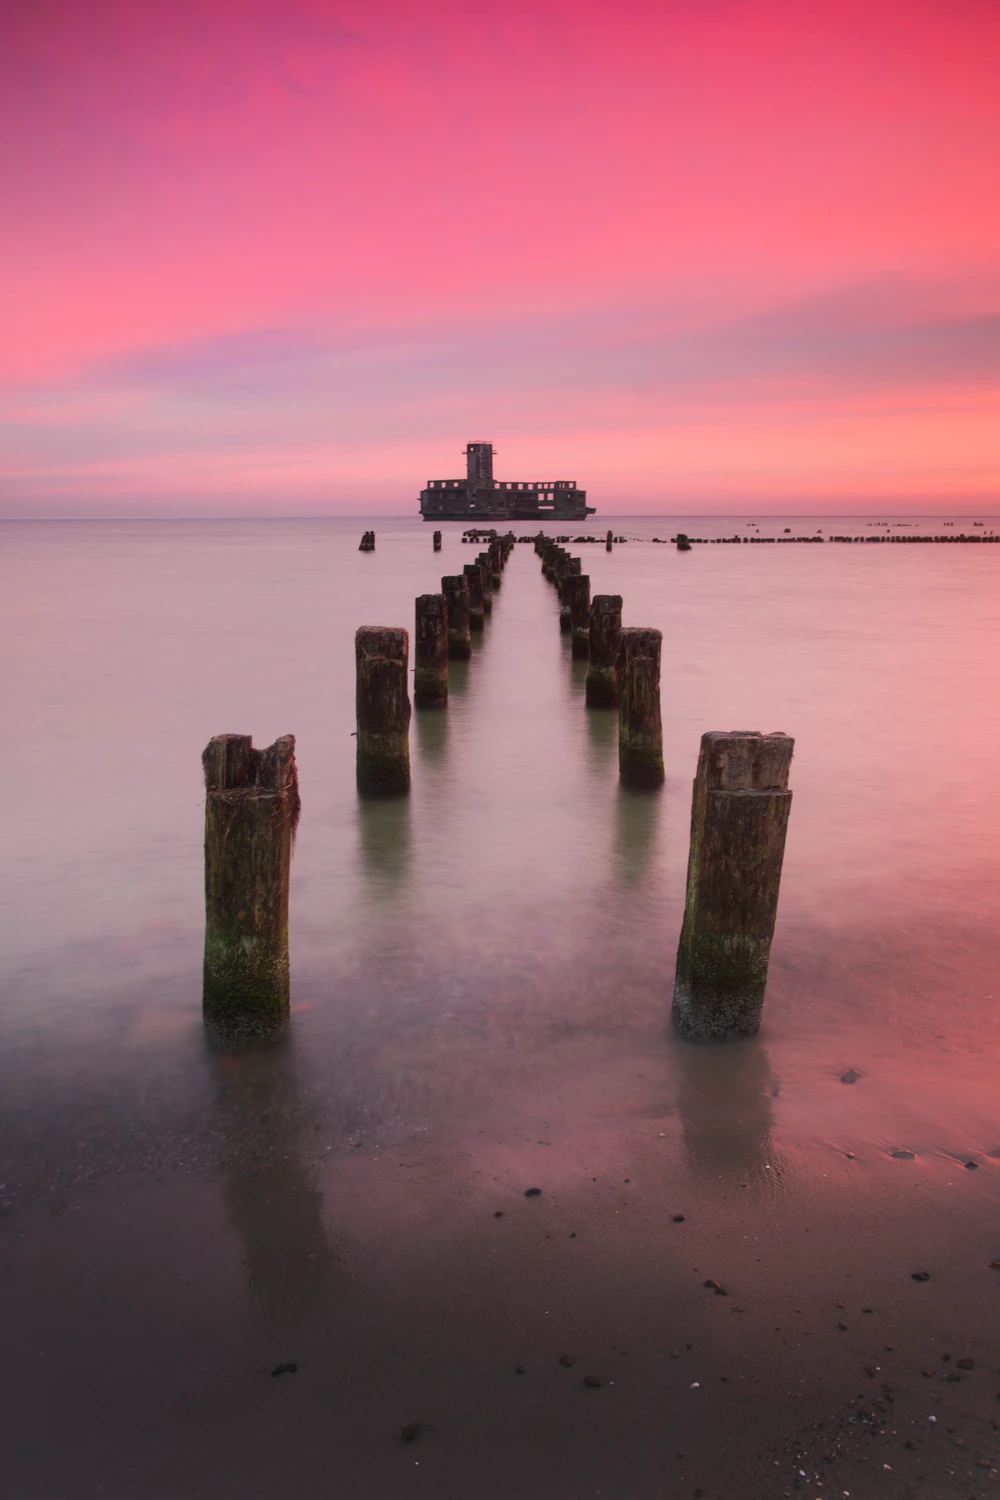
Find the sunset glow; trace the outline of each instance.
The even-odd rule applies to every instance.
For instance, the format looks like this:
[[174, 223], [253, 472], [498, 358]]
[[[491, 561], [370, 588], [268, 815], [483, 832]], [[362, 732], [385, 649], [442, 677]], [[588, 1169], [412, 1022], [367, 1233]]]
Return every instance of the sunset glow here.
[[500, 476], [551, 473], [579, 480], [601, 513], [772, 510], [1000, 509], [1000, 12], [991, 0], [792, 4], [762, 0], [513, 0], [501, 7], [445, 0], [36, 0], [10, 0], [0, 61], [3, 335], [0, 345], [0, 515], [411, 514], [426, 478], [456, 472], [468, 437], [492, 438]]

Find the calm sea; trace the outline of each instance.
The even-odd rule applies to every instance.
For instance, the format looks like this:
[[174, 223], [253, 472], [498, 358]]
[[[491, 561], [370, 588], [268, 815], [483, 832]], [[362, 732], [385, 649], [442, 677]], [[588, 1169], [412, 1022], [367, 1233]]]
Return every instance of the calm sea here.
[[[899, 1212], [915, 1262], [944, 1256], [949, 1222], [965, 1215], [974, 1267], [990, 1260], [1000, 1156], [997, 1079], [1000, 1044], [1000, 803], [1000, 546], [653, 546], [653, 536], [756, 534], [744, 519], [594, 519], [569, 534], [622, 532], [627, 545], [577, 547], [594, 591], [622, 593], [625, 623], [662, 629], [666, 787], [654, 795], [619, 788], [615, 715], [584, 709], [585, 664], [574, 663], [532, 546], [515, 547], [482, 642], [453, 672], [449, 709], [413, 716], [411, 796], [402, 802], [360, 803], [354, 787], [353, 633], [360, 624], [412, 625], [413, 601], [473, 556], [453, 524], [438, 555], [419, 520], [375, 520], [376, 552], [356, 551], [366, 521], [8, 523], [0, 527], [0, 641], [6, 729], [0, 963], [1, 1230], [20, 1233], [59, 1286], [68, 1266], [115, 1263], [117, 1234], [55, 1241], [37, 1213], [82, 1221], [100, 1201], [117, 1224], [119, 1190], [149, 1195], [146, 1217], [167, 1235], [178, 1182], [202, 1194], [160, 1265], [151, 1247], [120, 1274], [164, 1329], [192, 1314], [175, 1283], [205, 1270], [236, 1299], [193, 1363], [218, 1369], [213, 1340], [239, 1340], [261, 1306], [268, 1330], [254, 1356], [265, 1363], [310, 1348], [305, 1313], [336, 1286], [343, 1304], [387, 1305], [374, 1269], [401, 1237], [419, 1248], [403, 1279], [437, 1261], [458, 1287], [470, 1273], [435, 1238], [448, 1214], [522, 1214], [526, 1187], [573, 1208], [530, 1240], [523, 1265], [541, 1278], [535, 1325], [558, 1305], [560, 1273], [537, 1270], [537, 1242], [591, 1222], [609, 1260], [579, 1272], [580, 1299], [616, 1264], [617, 1198], [588, 1220], [587, 1191], [640, 1191], [628, 1278], [675, 1257], [671, 1212], [711, 1224], [711, 1245], [678, 1253], [684, 1275], [742, 1278], [751, 1303], [747, 1239], [806, 1227], [831, 1264], [849, 1264], [877, 1218]], [[793, 800], [764, 1025], [758, 1042], [707, 1051], [678, 1045], [667, 1028], [686, 867], [691, 782], [705, 729], [782, 730], [794, 735]], [[292, 1020], [286, 1043], [228, 1057], [206, 1046], [200, 1019], [203, 797], [200, 751], [214, 733], [295, 734], [303, 806], [291, 884]], [[383, 1427], [413, 1420], [436, 1376], [421, 1367], [408, 1394], [394, 1385], [413, 1350], [369, 1325], [368, 1338], [385, 1362]], [[141, 1439], [112, 1460], [81, 1421], [78, 1439], [116, 1495], [143, 1470]], [[403, 1494], [421, 1454], [414, 1446], [368, 1490], [378, 1464], [358, 1437], [358, 1494]], [[760, 534], [871, 533], [864, 520], [759, 521]], [[508, 1463], [499, 1434], [496, 1494], [536, 1494]], [[447, 1336], [453, 1355], [479, 1314], [466, 1298]], [[69, 1338], [80, 1384], [92, 1374], [82, 1348], [87, 1318]], [[660, 1494], [644, 1467], [616, 1495]], [[569, 1478], [539, 1483], [538, 1495], [584, 1494]], [[455, 1354], [463, 1386], [476, 1387], [476, 1355]], [[920, 1242], [910, 1214], [917, 1182], [928, 1229]], [[131, 1367], [123, 1310], [113, 1355]], [[544, 1359], [585, 1337], [564, 1327]], [[215, 1291], [192, 1292], [204, 1327]], [[419, 1494], [493, 1495], [486, 1484]], [[54, 1467], [36, 1495], [61, 1494]], [[580, 1473], [601, 1472], [585, 1445]]]

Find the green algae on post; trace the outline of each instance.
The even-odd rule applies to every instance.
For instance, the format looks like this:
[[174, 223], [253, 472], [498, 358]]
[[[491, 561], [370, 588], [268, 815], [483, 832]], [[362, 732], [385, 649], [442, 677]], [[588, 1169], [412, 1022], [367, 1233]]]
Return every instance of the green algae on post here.
[[446, 705], [448, 698], [448, 617], [446, 600], [444, 594], [428, 594], [417, 597], [415, 604], [415, 621], [414, 644], [415, 648], [414, 703], [416, 707], [438, 707]]
[[761, 1020], [776, 913], [791, 794], [786, 784], [795, 741], [785, 733], [712, 732], [703, 735], [693, 794], [686, 906], [678, 951], [673, 1006], [674, 1023], [681, 1037], [704, 1042], [757, 1035]]
[[621, 631], [618, 664], [619, 747], [620, 781], [632, 787], [651, 787], [660, 785], [664, 779], [660, 701], [660, 682], [661, 632], [655, 629], [630, 627]]
[[262, 1034], [279, 1028], [287, 1018], [289, 1007], [288, 904], [291, 855], [300, 806], [293, 735], [282, 736], [266, 749], [254, 749], [250, 735], [226, 734], [212, 738], [202, 755], [206, 789], [205, 850], [206, 919], [202, 1008], [207, 1022], [226, 1033]]
[[616, 707], [618, 702], [617, 661], [620, 647], [622, 596], [596, 595], [591, 602], [590, 611], [588, 653], [590, 662], [586, 682], [586, 704], [591, 707]]
[[447, 618], [448, 656], [452, 659], [468, 659], [471, 655], [469, 592], [468, 580], [464, 574], [442, 577], [442, 592], [446, 600]]
[[360, 627], [356, 634], [357, 787], [362, 794], [383, 795], [406, 792], [410, 785], [409, 744], [410, 701], [408, 694], [408, 631], [395, 627]]

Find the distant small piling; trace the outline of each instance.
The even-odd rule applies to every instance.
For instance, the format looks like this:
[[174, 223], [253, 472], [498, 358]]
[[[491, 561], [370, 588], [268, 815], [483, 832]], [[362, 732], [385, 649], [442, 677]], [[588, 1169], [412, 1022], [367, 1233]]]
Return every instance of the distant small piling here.
[[660, 630], [645, 628], [626, 628], [621, 631], [618, 671], [619, 737], [619, 769], [621, 782], [634, 787], [651, 787], [664, 781], [660, 700], [660, 664], [662, 636]]
[[433, 536], [433, 551], [437, 552], [441, 551], [442, 545], [442, 533], [439, 531], [434, 531]]
[[495, 590], [500, 588], [502, 583], [502, 570], [503, 564], [502, 545], [498, 537], [491, 541], [487, 554], [490, 562], [491, 574], [491, 589]]
[[707, 1041], [756, 1035], [761, 1020], [778, 899], [785, 841], [792, 794], [786, 785], [795, 741], [783, 733], [763, 735], [756, 731], [703, 734], [693, 796], [686, 905], [677, 959], [673, 1014], [678, 1034], [690, 1040]]
[[568, 579], [582, 575], [582, 563], [580, 558], [567, 557], [564, 569], [558, 575], [560, 606], [560, 632], [569, 634], [572, 628], [569, 597]]
[[360, 627], [356, 633], [357, 784], [362, 794], [379, 795], [407, 792], [410, 785], [409, 742], [410, 702], [408, 692], [408, 631], [395, 627]]
[[590, 616], [591, 609], [590, 594], [590, 579], [588, 575], [570, 575], [564, 581], [565, 595], [570, 615], [572, 657], [578, 659], [586, 659], [589, 655]]
[[620, 646], [622, 603], [622, 596], [597, 595], [591, 600], [588, 651], [590, 663], [586, 681], [586, 704], [592, 707], [616, 707], [618, 700], [617, 677], [617, 663]]
[[293, 735], [282, 736], [265, 749], [254, 749], [250, 735], [226, 734], [212, 738], [202, 755], [206, 789], [205, 846], [205, 886], [206, 908], [203, 1003], [207, 1023], [230, 1032], [262, 1033], [280, 1026], [289, 1013], [288, 901], [291, 854], [300, 807]]
[[414, 660], [414, 705], [419, 708], [445, 707], [448, 700], [448, 615], [446, 598], [442, 593], [418, 596], [415, 602]]
[[375, 532], [373, 530], [364, 532], [358, 550], [360, 551], [367, 552], [375, 550]]
[[442, 578], [441, 583], [447, 606], [447, 621], [448, 655], [450, 659], [468, 659], [471, 655], [471, 641], [468, 579], [463, 575], [446, 576]]
[[690, 541], [687, 535], [682, 533], [678, 533], [676, 540], [677, 551], [685, 551], [692, 550]]
[[482, 581], [483, 609], [485, 615], [490, 615], [492, 611], [493, 599], [493, 582], [492, 561], [488, 552], [478, 553], [476, 561], [480, 568]]
[[470, 630], [482, 630], [485, 624], [483, 586], [483, 571], [481, 565], [477, 563], [464, 565], [463, 572], [468, 582], [469, 600], [469, 616]]
[[606, 536], [606, 551], [610, 553], [613, 549], [613, 532], [609, 529]]

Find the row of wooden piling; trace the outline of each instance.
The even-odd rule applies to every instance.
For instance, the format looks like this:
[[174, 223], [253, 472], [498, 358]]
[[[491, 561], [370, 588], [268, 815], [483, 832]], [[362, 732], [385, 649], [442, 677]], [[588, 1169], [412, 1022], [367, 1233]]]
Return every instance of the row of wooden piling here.
[[[408, 688], [409, 632], [401, 627], [361, 627], [356, 633], [357, 786], [362, 795], [404, 794], [410, 787], [408, 736], [411, 710]], [[503, 571], [514, 544], [513, 534], [491, 537], [489, 548], [463, 567], [461, 574], [443, 576], [439, 593], [418, 596], [415, 603], [413, 703], [419, 709], [439, 709], [448, 705], [448, 661], [470, 659], [474, 634], [482, 631], [492, 610], [494, 590], [500, 589]]]
[[[791, 798], [787, 783], [794, 741], [784, 733], [735, 732], [703, 734], [693, 793], [687, 892], [676, 966], [672, 1010], [676, 1030], [686, 1040], [705, 1041], [755, 1035], [760, 1026]], [[214, 737], [202, 756], [206, 787], [204, 1008], [207, 1022], [228, 1034], [260, 1034], [283, 1024], [289, 1009], [288, 911], [290, 864], [300, 805], [293, 736], [286, 734], [265, 750], [255, 750], [249, 735]], [[570, 631], [588, 659], [587, 705], [619, 710], [619, 775], [626, 786], [648, 788], [664, 781], [659, 685], [661, 632], [621, 626], [622, 599], [616, 595], [589, 596], [589, 580], [549, 538], [535, 539], [544, 574], [561, 589], [569, 582]], [[357, 633], [357, 785], [364, 794], [396, 794], [409, 790], [408, 631], [395, 627], [362, 627]], [[515, 538], [493, 537], [488, 551], [454, 577], [442, 579], [442, 593], [417, 598], [415, 700], [420, 708], [446, 705], [448, 660], [469, 656], [472, 599], [491, 602]]]
[[619, 774], [625, 784], [637, 787], [655, 787], [664, 781], [660, 687], [661, 631], [652, 628], [622, 627], [622, 598], [618, 595], [590, 595], [590, 577], [581, 572], [581, 560], [570, 556], [563, 547], [543, 535], [536, 538], [535, 549], [540, 558], [543, 575], [554, 585], [560, 600], [560, 630], [570, 634], [572, 657], [589, 661], [585, 693], [588, 707], [617, 707], [619, 716]]

